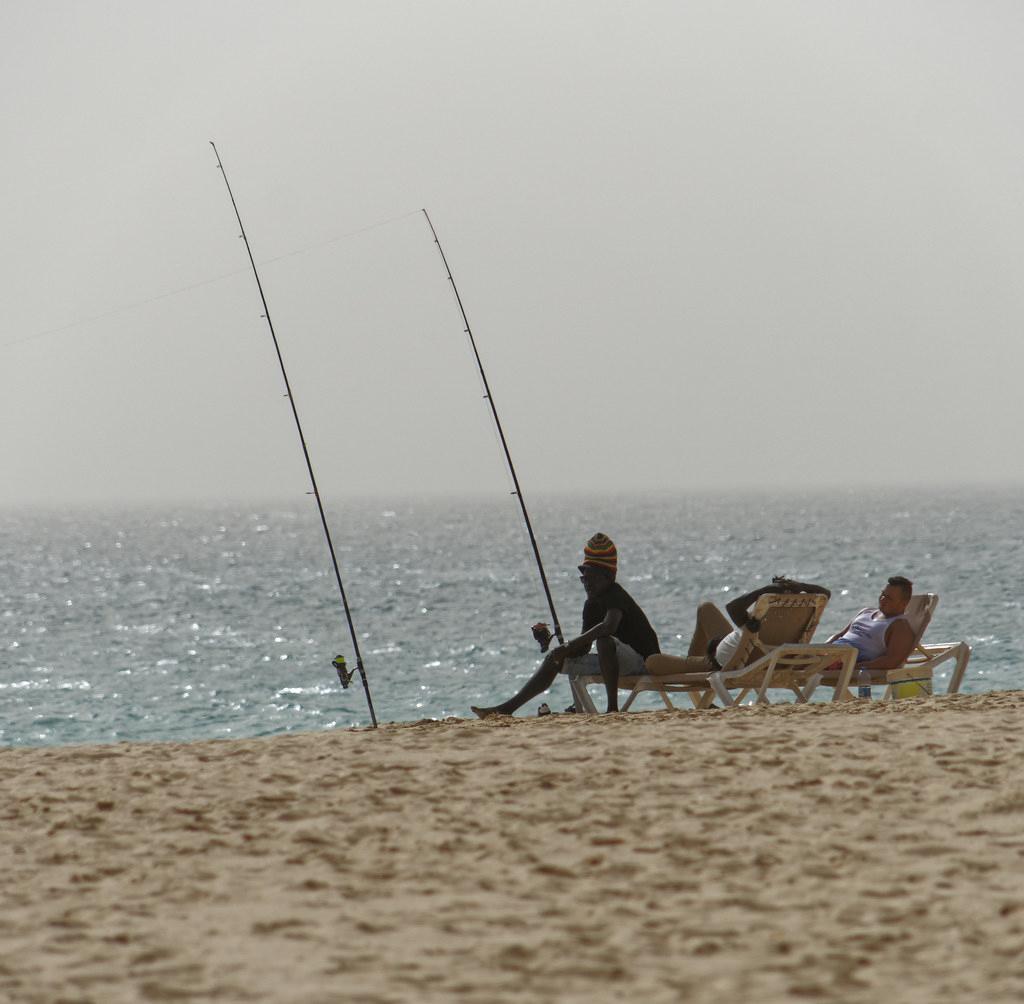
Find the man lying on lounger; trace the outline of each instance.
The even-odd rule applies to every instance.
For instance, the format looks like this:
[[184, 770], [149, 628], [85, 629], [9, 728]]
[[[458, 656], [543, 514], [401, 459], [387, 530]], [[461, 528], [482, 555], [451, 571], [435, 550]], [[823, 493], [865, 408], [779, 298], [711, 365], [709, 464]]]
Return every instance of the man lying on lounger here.
[[[598, 533], [589, 540], [584, 549], [584, 561], [579, 567], [580, 576], [586, 595], [582, 616], [582, 633], [577, 637], [550, 650], [538, 669], [516, 695], [501, 704], [490, 707], [470, 707], [477, 716], [483, 718], [493, 715], [511, 715], [527, 701], [548, 689], [567, 660], [583, 673], [600, 671], [606, 687], [609, 714], [618, 710], [618, 683], [620, 674], [635, 675], [644, 672], [644, 660], [649, 656], [660, 652], [658, 638], [640, 606], [615, 580], [617, 571], [617, 549], [605, 534]], [[534, 636], [546, 652], [552, 635], [546, 625], [539, 624], [534, 627]], [[588, 653], [596, 642], [596, 655]]]
[[725, 666], [735, 653], [740, 643], [744, 627], [756, 632], [760, 626], [755, 618], [750, 616], [750, 607], [762, 596], [768, 594], [803, 593], [831, 595], [826, 587], [810, 583], [803, 583], [776, 575], [769, 585], [760, 587], [729, 602], [726, 607], [729, 619], [725, 617], [715, 604], [708, 602], [700, 604], [697, 611], [696, 625], [689, 648], [689, 656], [704, 656], [714, 671]]
[[828, 640], [828, 644], [849, 645], [858, 649], [857, 669], [886, 670], [901, 667], [914, 647], [913, 631], [905, 615], [905, 611], [913, 595], [913, 582], [902, 576], [891, 576], [879, 597], [877, 608], [866, 608], [860, 611], [848, 625]]

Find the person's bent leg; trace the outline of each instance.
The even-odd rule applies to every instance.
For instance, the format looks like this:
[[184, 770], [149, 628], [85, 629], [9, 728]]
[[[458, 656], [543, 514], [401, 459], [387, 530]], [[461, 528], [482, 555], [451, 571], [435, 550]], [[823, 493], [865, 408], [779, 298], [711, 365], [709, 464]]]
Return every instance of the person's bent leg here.
[[493, 715], [511, 715], [529, 700], [547, 690], [554, 681], [561, 667], [564, 658], [553, 651], [547, 655], [537, 670], [522, 688], [511, 699], [492, 707], [481, 707], [471, 706], [471, 710], [479, 717], [483, 718]]
[[695, 656], [704, 656], [707, 651], [708, 645], [712, 639], [721, 638], [731, 633], [734, 627], [714, 603], [704, 602], [699, 605], [697, 611], [696, 625], [689, 648], [688, 655]]
[[599, 665], [606, 689], [607, 697], [607, 713], [618, 712], [618, 704], [619, 659], [614, 639], [610, 636], [597, 639], [596, 644]]

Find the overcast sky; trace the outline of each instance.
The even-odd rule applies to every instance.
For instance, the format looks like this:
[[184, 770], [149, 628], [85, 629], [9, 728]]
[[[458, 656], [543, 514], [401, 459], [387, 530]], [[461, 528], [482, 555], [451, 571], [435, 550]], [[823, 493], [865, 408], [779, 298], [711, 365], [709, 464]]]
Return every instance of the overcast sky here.
[[476, 0], [116, 3], [6, 0], [0, 8], [3, 322], [0, 326], [0, 504], [187, 499], [300, 498], [307, 487], [301, 453], [247, 259], [209, 141], [216, 141], [250, 236], [325, 496], [433, 491], [505, 492], [508, 480], [454, 300], [420, 208], [430, 211], [460, 288], [525, 491], [648, 490], [1020, 482], [1024, 305], [1024, 119], [1024, 6], [1018, 0], [609, 2]]

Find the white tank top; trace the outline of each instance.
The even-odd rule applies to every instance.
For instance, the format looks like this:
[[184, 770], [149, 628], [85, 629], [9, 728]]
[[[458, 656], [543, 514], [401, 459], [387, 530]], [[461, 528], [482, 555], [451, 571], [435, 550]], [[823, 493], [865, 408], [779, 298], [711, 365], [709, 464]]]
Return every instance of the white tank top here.
[[834, 643], [850, 645], [858, 649], [858, 662], [871, 661], [883, 655], [886, 650], [886, 634], [890, 626], [897, 621], [908, 619], [902, 614], [887, 618], [874, 616], [880, 613], [877, 609], [866, 608], [857, 614], [844, 634]]
[[742, 638], [742, 631], [737, 628], [723, 638], [719, 643], [714, 654], [714, 658], [720, 668], [724, 667], [734, 655]]

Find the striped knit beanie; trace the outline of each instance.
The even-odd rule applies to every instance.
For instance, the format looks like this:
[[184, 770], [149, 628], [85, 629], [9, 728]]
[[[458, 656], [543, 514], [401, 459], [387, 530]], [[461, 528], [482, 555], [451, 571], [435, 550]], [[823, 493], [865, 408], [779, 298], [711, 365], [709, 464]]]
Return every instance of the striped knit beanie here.
[[583, 565], [595, 566], [610, 571], [614, 577], [617, 570], [617, 550], [611, 539], [602, 533], [596, 533], [587, 543], [584, 548], [584, 558]]

